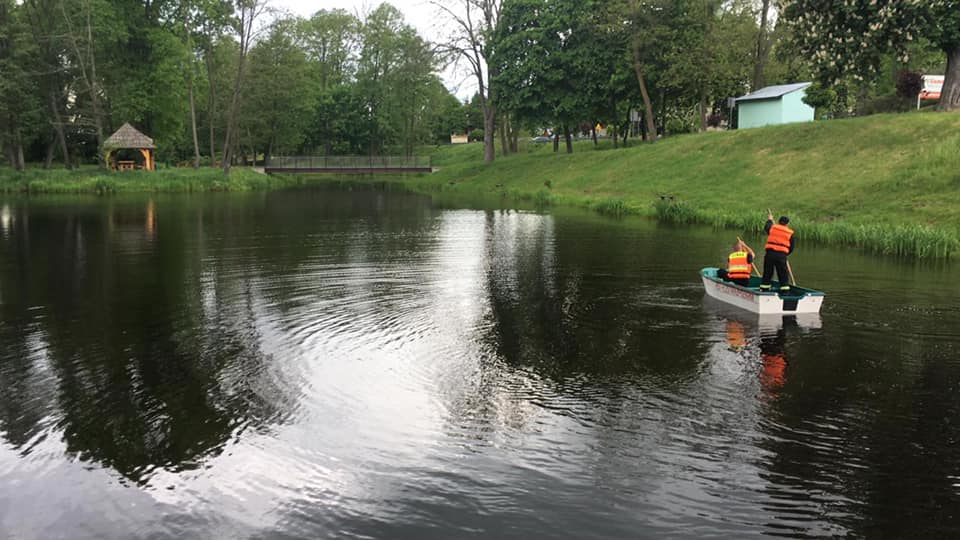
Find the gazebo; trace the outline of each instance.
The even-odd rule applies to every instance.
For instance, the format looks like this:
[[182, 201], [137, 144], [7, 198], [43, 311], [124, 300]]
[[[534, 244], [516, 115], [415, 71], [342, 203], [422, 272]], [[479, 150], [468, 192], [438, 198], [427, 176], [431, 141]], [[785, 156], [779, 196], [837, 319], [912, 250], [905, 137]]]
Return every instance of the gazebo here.
[[113, 170], [132, 170], [139, 168], [134, 160], [112, 160], [114, 152], [125, 149], [136, 150], [144, 157], [142, 169], [147, 170], [155, 170], [155, 160], [154, 153], [156, 146], [151, 138], [143, 134], [128, 123], [124, 123], [119, 129], [104, 142], [103, 146], [105, 153], [105, 161]]

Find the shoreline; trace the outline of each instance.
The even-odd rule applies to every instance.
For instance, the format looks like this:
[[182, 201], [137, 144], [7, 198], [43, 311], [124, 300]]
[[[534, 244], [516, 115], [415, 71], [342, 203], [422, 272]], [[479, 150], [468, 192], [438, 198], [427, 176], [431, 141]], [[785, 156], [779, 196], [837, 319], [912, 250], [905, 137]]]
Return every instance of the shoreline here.
[[635, 215], [651, 217], [666, 223], [706, 225], [754, 236], [760, 232], [769, 207], [778, 215], [788, 215], [800, 241], [854, 248], [865, 252], [923, 259], [950, 259], [960, 252], [960, 114], [908, 113], [668, 137], [650, 145], [634, 143], [629, 148], [613, 149], [611, 142], [577, 142], [574, 154], [553, 154], [551, 146], [525, 143], [518, 153], [483, 164], [481, 144], [449, 145], [429, 149], [436, 172], [416, 175], [265, 175], [244, 167], [235, 168], [227, 178], [220, 169], [163, 169], [153, 172], [107, 172], [89, 168], [76, 171], [28, 169], [24, 174], [0, 169], [0, 194], [45, 194], [182, 193], [231, 191], [261, 191], [334, 184], [387, 184], [430, 196], [442, 194], [464, 199], [499, 200], [508, 207], [578, 206], [611, 216]]

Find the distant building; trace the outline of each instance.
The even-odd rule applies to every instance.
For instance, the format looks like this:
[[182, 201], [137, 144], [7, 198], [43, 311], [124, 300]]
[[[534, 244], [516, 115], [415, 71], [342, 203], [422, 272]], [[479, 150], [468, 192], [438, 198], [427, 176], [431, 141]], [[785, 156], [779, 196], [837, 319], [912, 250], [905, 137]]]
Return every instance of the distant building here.
[[814, 108], [803, 102], [805, 90], [812, 83], [804, 82], [794, 84], [771, 86], [763, 88], [755, 92], [736, 98], [738, 127], [741, 129], [768, 125], [814, 121]]
[[451, 144], [463, 144], [468, 143], [468, 134], [452, 134], [451, 137]]

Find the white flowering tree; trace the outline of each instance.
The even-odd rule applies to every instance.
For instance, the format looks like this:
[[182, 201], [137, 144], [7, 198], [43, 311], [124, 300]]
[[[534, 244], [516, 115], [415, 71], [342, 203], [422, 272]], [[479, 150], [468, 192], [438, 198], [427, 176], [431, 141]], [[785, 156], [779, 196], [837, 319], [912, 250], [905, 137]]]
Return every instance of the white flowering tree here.
[[810, 63], [819, 81], [824, 87], [841, 86], [844, 80], [862, 81], [875, 75], [885, 55], [895, 54], [904, 62], [908, 61], [907, 49], [909, 44], [921, 36], [935, 44], [946, 54], [947, 66], [941, 100], [937, 109], [943, 111], [960, 110], [960, 0], [786, 0], [783, 5], [783, 19], [789, 27], [797, 47]]

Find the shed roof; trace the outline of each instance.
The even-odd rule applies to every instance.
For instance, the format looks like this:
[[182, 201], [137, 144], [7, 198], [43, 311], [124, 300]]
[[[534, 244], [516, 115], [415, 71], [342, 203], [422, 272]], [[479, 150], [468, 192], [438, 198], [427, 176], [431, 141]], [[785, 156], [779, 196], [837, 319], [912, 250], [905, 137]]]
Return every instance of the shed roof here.
[[771, 99], [779, 98], [790, 93], [811, 86], [810, 82], [797, 83], [782, 85], [769, 86], [743, 96], [736, 98], [737, 102], [745, 101]]
[[114, 149], [157, 149], [153, 140], [134, 128], [128, 123], [124, 123], [120, 128], [103, 143], [105, 148]]

